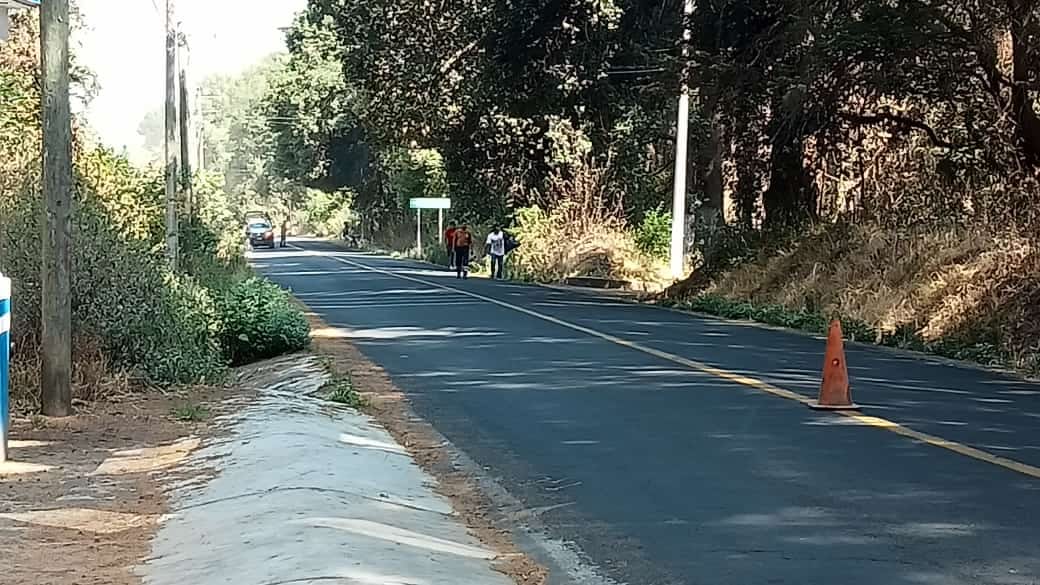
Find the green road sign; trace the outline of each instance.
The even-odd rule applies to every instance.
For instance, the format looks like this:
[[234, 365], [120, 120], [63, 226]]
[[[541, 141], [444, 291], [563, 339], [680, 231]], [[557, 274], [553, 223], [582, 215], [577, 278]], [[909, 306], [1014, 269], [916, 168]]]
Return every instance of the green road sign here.
[[410, 208], [415, 209], [451, 209], [451, 198], [411, 198], [409, 201]]

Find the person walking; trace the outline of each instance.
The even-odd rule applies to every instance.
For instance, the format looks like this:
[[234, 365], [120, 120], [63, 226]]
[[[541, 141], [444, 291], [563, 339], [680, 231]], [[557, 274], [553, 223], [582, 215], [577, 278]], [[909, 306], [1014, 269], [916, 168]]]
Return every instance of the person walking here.
[[444, 234], [444, 240], [447, 250], [449, 266], [449, 270], [454, 269], [455, 268], [454, 255], [454, 237], [457, 230], [454, 223], [450, 223]]
[[454, 258], [456, 271], [458, 280], [468, 278], [468, 269], [470, 253], [470, 248], [472, 244], [472, 237], [468, 230], [468, 226], [460, 225], [453, 234]]
[[495, 226], [490, 234], [488, 234], [485, 244], [485, 251], [489, 254], [491, 263], [491, 278], [501, 280], [503, 276], [504, 259], [506, 252], [506, 238], [504, 233], [499, 226]]
[[288, 227], [288, 218], [282, 221], [280, 228], [280, 247], [284, 248], [286, 247], [286, 243]]

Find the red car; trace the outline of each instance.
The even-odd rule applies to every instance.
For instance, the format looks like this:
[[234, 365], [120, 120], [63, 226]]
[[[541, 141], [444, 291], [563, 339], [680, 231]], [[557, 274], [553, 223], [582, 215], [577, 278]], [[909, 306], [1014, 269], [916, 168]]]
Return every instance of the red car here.
[[261, 221], [255, 221], [247, 226], [247, 231], [249, 244], [252, 248], [265, 247], [273, 249], [276, 247], [273, 227], [269, 222]]

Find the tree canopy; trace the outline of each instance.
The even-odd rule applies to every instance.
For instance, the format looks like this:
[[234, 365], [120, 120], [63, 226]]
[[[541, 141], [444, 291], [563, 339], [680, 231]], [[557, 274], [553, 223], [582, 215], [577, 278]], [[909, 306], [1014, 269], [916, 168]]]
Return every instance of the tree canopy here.
[[[675, 105], [684, 66], [688, 66], [691, 91], [689, 199], [699, 214], [748, 228], [790, 226], [811, 220], [845, 217], [907, 222], [985, 217], [1031, 222], [1040, 154], [1040, 119], [1037, 112], [1040, 0], [704, 0], [684, 23], [681, 0], [447, 0], [311, 0], [287, 34], [289, 54], [265, 101], [267, 128], [273, 133], [271, 170], [283, 179], [325, 189], [354, 188], [361, 211], [383, 216], [401, 214], [392, 176], [418, 151], [435, 152], [444, 185], [461, 215], [479, 220], [506, 217], [520, 207], [536, 203], [549, 208], [565, 195], [556, 187], [594, 168], [602, 191], [619, 200], [628, 217], [639, 218], [669, 200], [675, 132]], [[691, 29], [688, 57], [682, 58], [682, 27]]]

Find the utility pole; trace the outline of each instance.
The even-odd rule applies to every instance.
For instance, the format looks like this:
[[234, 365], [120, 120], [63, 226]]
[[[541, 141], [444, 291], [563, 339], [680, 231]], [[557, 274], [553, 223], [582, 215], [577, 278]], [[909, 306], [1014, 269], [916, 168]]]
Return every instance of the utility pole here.
[[69, 91], [69, 0], [47, 0], [41, 3], [40, 22], [43, 149], [42, 173], [45, 217], [42, 223], [41, 304], [42, 331], [41, 350], [40, 395], [43, 414], [49, 416], [68, 416], [72, 414], [71, 393], [71, 339], [70, 248], [71, 233], [70, 224], [73, 185], [72, 166], [72, 138]]
[[189, 116], [188, 93], [185, 69], [183, 63], [179, 73], [180, 91], [180, 146], [181, 182], [187, 205], [187, 213], [190, 222], [194, 216], [194, 201], [192, 183], [192, 176], [189, 152], [190, 148], [189, 137]]
[[175, 11], [174, 0], [166, 0], [166, 58], [165, 111], [164, 121], [165, 129], [164, 157], [165, 165], [166, 229], [166, 254], [171, 269], [176, 269], [178, 257], [177, 181], [177, 167], [176, 96], [176, 60], [177, 38], [175, 23]]
[[201, 87], [196, 88], [194, 119], [196, 119], [195, 127], [196, 141], [196, 148], [195, 167], [197, 171], [201, 172], [205, 170], [205, 161], [204, 150], [205, 142], [204, 127], [205, 121], [203, 107], [203, 96]]
[[694, 0], [684, 0], [682, 24], [682, 70], [677, 122], [672, 217], [672, 224], [670, 248], [670, 271], [673, 278], [678, 279], [684, 276], [686, 204], [686, 182], [687, 158], [689, 102], [689, 79], [690, 75], [689, 54], [691, 36], [690, 23], [694, 8]]

